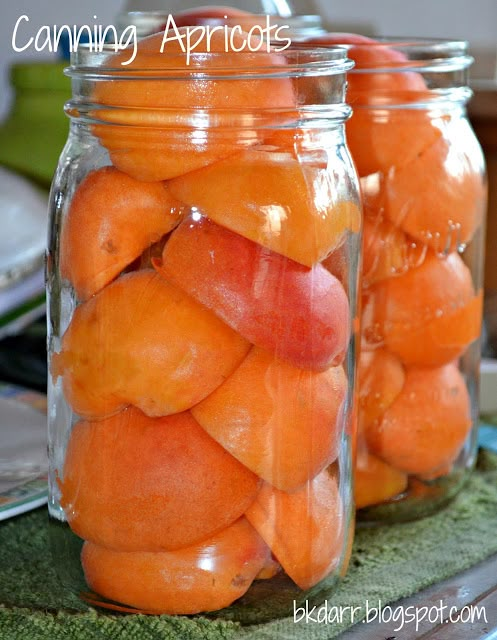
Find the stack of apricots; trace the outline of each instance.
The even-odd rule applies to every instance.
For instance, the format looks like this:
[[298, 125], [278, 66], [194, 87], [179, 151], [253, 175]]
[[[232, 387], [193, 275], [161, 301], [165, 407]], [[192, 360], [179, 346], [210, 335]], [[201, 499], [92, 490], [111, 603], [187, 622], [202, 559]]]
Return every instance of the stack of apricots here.
[[345, 44], [357, 67], [349, 76], [348, 100], [355, 113], [347, 124], [347, 141], [361, 180], [364, 209], [362, 308], [362, 353], [359, 366], [359, 422], [355, 486], [357, 508], [375, 505], [408, 494], [409, 477], [428, 482], [449, 475], [465, 444], [472, 425], [471, 403], [466, 383], [457, 362], [481, 334], [482, 292], [465, 262], [465, 249], [479, 232], [485, 207], [484, 163], [481, 151], [460, 108], [437, 107], [437, 91], [430, 91], [422, 75], [414, 71], [402, 49], [355, 34], [334, 33], [312, 41], [316, 44]]
[[[71, 529], [84, 541], [81, 560], [88, 585], [99, 597], [148, 613], [189, 614], [223, 609], [247, 592], [253, 582], [284, 573], [303, 591], [315, 585], [343, 565], [348, 524], [337, 462], [347, 426], [351, 374], [345, 363], [352, 332], [353, 305], [347, 284], [325, 264], [359, 233], [361, 222], [356, 193], [342, 195], [322, 153], [299, 157], [286, 134], [276, 134], [270, 118], [295, 112], [298, 98], [292, 80], [283, 73], [256, 76], [242, 73], [285, 63], [285, 58], [269, 52], [253, 56], [225, 52], [223, 34], [212, 34], [209, 54], [198, 57], [203, 73], [191, 75], [179, 44], [169, 43], [169, 55], [160, 54], [163, 33], [144, 38], [128, 71], [95, 83], [92, 100], [99, 113], [90, 130], [108, 154], [106, 165], [87, 172], [71, 196], [61, 230], [60, 263], [62, 283], [73, 291], [75, 309], [50, 364], [52, 373], [75, 417], [58, 481], [63, 509]], [[209, 110], [253, 113], [253, 127], [244, 115], [244, 127], [173, 127], [176, 117], [198, 109], [200, 120]], [[109, 58], [105, 67], [118, 67], [124, 52]], [[171, 82], [155, 77], [172, 70], [177, 74]], [[217, 65], [226, 77], [208, 78]], [[239, 77], [232, 80], [225, 70], [235, 66]], [[246, 35], [239, 32], [233, 40], [240, 48]]]

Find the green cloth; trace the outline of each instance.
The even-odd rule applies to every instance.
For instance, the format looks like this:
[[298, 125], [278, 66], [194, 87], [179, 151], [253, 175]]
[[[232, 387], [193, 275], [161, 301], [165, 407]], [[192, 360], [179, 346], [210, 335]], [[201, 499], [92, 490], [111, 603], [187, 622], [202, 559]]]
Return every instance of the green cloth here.
[[[181, 617], [128, 615], [96, 612], [62, 590], [53, 572], [48, 545], [45, 511], [39, 510], [4, 523], [0, 527], [0, 608], [0, 639], [5, 640], [101, 640], [328, 640], [337, 636], [348, 625], [310, 624], [294, 624], [293, 617], [260, 625], [244, 627], [228, 621]], [[381, 600], [383, 604], [411, 595], [421, 589], [464, 570], [497, 552], [497, 456], [486, 453], [480, 455], [478, 469], [471, 477], [466, 488], [450, 506], [436, 515], [414, 523], [360, 529], [357, 533], [349, 573], [329, 602], [333, 606], [365, 606], [366, 600], [373, 604]]]

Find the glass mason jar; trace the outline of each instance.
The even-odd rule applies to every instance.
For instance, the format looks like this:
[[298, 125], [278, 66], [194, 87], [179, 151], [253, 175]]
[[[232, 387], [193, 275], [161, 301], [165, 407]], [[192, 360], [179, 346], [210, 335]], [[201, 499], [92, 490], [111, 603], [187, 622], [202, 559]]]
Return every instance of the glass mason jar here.
[[[344, 49], [226, 54], [219, 39], [211, 39], [212, 53], [194, 53], [188, 66], [178, 48], [159, 53], [162, 33], [140, 41], [134, 63], [120, 67], [128, 51], [110, 55], [79, 51], [68, 70], [73, 82], [73, 98], [67, 105], [72, 129], [52, 187], [48, 275], [50, 493], [51, 539], [61, 580], [90, 604], [130, 612], [189, 614], [222, 611], [222, 616], [251, 622], [290, 613], [295, 600], [322, 599], [346, 569], [352, 532], [351, 447], [361, 215], [358, 178], [344, 141], [344, 123], [351, 111], [344, 103], [345, 73], [351, 66]], [[233, 40], [240, 49], [246, 36]]]
[[350, 34], [336, 34], [326, 37], [327, 43], [346, 43], [357, 67], [350, 73], [348, 99], [355, 113], [347, 125], [347, 140], [361, 180], [364, 210], [362, 289], [362, 350], [359, 368], [359, 421], [355, 489], [359, 518], [366, 521], [407, 520], [427, 515], [442, 507], [458, 492], [475, 460], [478, 413], [478, 385], [482, 310], [483, 226], [487, 195], [483, 154], [466, 116], [466, 105], [472, 94], [468, 87], [468, 69], [472, 61], [465, 42], [384, 40], [379, 42]]

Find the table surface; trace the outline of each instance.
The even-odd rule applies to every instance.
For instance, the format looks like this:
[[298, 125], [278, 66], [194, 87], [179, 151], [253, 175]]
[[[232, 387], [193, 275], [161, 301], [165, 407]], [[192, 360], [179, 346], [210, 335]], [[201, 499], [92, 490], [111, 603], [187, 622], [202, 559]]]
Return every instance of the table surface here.
[[[415, 623], [405, 625], [400, 629], [401, 619], [396, 623], [381, 623], [374, 621], [367, 624], [360, 623], [344, 633], [336, 640], [487, 640], [497, 640], [497, 555], [458, 575], [424, 590], [409, 598], [403, 599], [392, 605], [392, 609], [402, 608], [404, 612], [414, 610], [407, 607], [414, 607], [421, 617], [423, 607], [438, 607], [441, 602], [448, 607], [445, 611], [449, 612], [452, 607], [466, 611], [465, 607], [484, 607], [485, 622], [482, 611], [480, 619], [472, 623], [449, 623], [447, 616], [442, 619], [433, 617], [433, 623], [426, 619], [421, 622], [417, 631]], [[479, 613], [474, 609], [476, 619]]]

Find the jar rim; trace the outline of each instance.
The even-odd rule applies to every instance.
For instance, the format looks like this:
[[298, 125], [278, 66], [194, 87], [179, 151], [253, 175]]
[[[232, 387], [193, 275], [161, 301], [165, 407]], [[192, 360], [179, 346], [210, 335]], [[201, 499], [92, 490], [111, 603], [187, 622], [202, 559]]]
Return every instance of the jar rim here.
[[[163, 52], [158, 58], [155, 52], [150, 52], [150, 56], [168, 63], [167, 65], [142, 68], [135, 66], [109, 65], [108, 61], [118, 52], [113, 44], [105, 44], [95, 53], [90, 45], [86, 43], [79, 46], [76, 52], [71, 55], [71, 63], [63, 72], [72, 79], [100, 81], [114, 79], [119, 81], [136, 80], [247, 80], [260, 78], [271, 79], [342, 75], [354, 68], [355, 62], [347, 57], [347, 48], [341, 45], [332, 47], [312, 46], [294, 42], [291, 47], [283, 51], [277, 51], [273, 46], [270, 53], [266, 50], [254, 52], [227, 53], [192, 53], [189, 57], [189, 65], [178, 64], [185, 54]], [[233, 64], [237, 57], [243, 55], [244, 63]], [[227, 64], [218, 64], [224, 60]]]
[[[468, 69], [473, 63], [474, 59], [468, 52], [469, 45], [467, 40], [424, 37], [390, 36], [380, 36], [356, 42], [346, 41], [352, 35], [357, 34], [333, 33], [333, 43], [326, 45], [326, 36], [317, 37], [314, 42], [320, 46], [344, 46], [356, 63], [352, 71], [353, 74], [368, 73], [379, 73], [403, 71], [407, 70], [421, 72], [445, 72]], [[369, 59], [363, 58], [362, 54], [367, 51], [373, 54]], [[340, 42], [340, 35], [344, 35], [344, 42]], [[351, 55], [351, 51], [356, 53], [358, 57]]]

